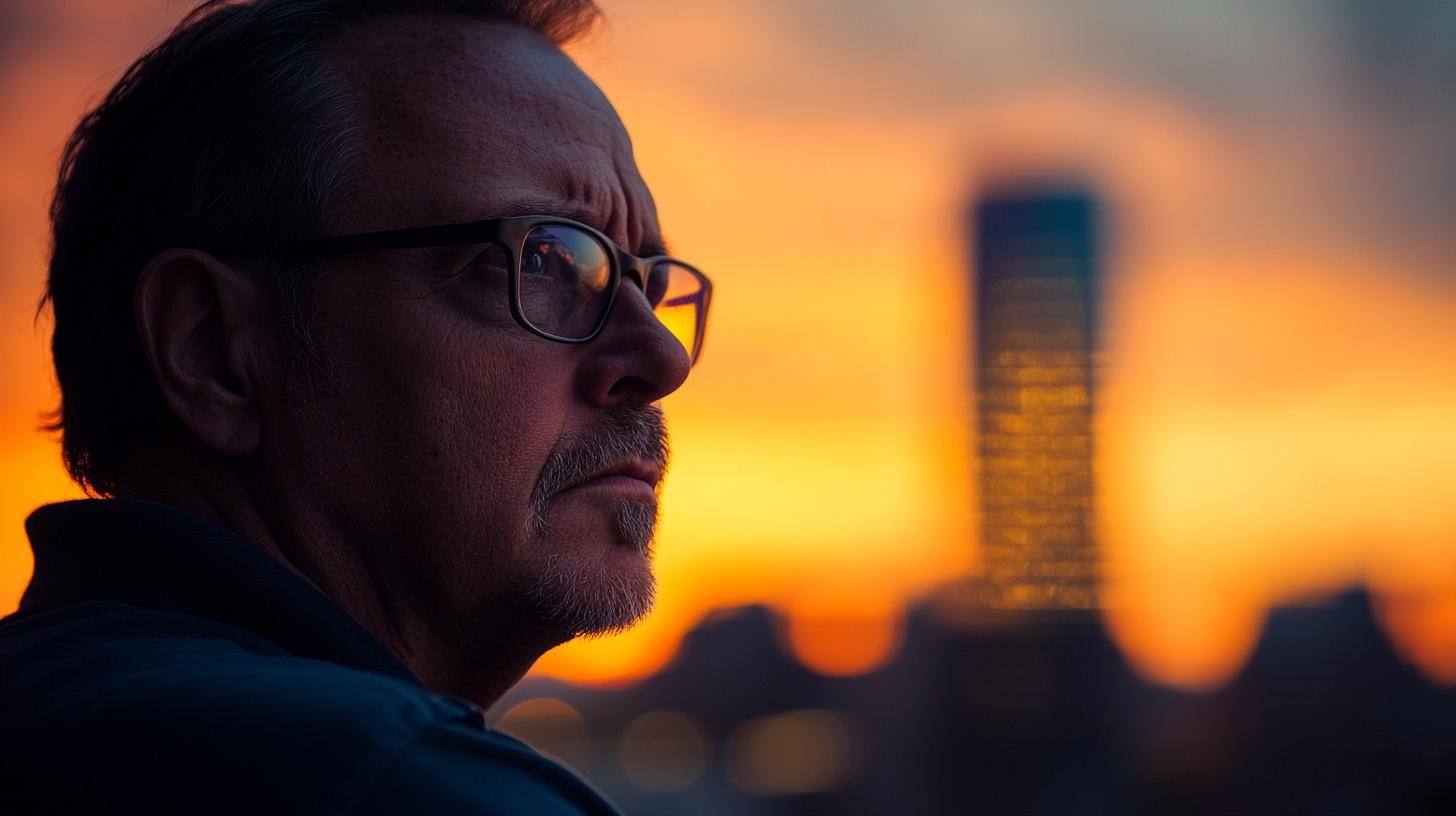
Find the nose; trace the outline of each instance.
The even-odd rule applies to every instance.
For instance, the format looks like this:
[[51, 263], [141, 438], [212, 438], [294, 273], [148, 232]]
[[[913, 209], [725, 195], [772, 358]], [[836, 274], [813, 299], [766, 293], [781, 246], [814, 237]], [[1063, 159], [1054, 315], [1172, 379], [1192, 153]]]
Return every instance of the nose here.
[[584, 347], [585, 357], [578, 371], [578, 385], [582, 396], [588, 403], [601, 407], [640, 407], [656, 402], [679, 388], [687, 378], [691, 365], [690, 354], [654, 314], [645, 294], [634, 281], [623, 280], [608, 320], [600, 335]]

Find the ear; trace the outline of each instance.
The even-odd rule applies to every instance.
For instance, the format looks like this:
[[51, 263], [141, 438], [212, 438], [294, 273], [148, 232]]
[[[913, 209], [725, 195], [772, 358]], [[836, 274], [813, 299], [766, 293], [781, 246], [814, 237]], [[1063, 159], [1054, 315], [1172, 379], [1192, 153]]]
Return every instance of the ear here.
[[210, 255], [193, 250], [172, 249], [153, 257], [140, 274], [134, 293], [134, 316], [140, 342], [164, 402], [184, 427], [207, 447], [223, 455], [236, 456], [254, 452], [260, 441], [259, 376], [262, 369], [266, 298], [261, 282]]

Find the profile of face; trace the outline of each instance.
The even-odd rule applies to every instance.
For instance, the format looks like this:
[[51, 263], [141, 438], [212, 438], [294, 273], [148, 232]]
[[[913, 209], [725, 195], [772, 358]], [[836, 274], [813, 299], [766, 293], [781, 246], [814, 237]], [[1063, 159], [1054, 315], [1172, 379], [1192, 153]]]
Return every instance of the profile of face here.
[[[317, 317], [303, 369], [262, 397], [261, 472], [281, 481], [275, 512], [329, 526], [352, 544], [394, 614], [414, 616], [438, 634], [486, 626], [534, 626], [558, 639], [621, 629], [645, 614], [653, 595], [650, 545], [667, 447], [658, 401], [685, 381], [690, 355], [654, 315], [642, 288], [625, 278], [601, 335], [580, 346], [553, 342], [525, 331], [511, 316], [501, 249], [479, 246], [350, 253], [319, 261]], [[643, 256], [662, 251], [653, 201], [634, 164], [628, 136], [605, 97], [558, 48], [515, 25], [451, 16], [407, 15], [364, 23], [331, 46], [329, 57], [357, 115], [357, 147], [347, 188], [321, 234], [337, 235], [530, 214], [562, 216], [593, 226], [625, 250]]]

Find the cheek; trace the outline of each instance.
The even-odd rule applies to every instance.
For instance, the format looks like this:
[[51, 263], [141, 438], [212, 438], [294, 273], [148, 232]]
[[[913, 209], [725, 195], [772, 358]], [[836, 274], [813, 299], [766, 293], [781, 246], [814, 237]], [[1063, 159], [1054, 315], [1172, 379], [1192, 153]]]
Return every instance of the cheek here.
[[399, 460], [411, 462], [421, 471], [406, 477], [461, 500], [455, 510], [496, 505], [509, 509], [529, 493], [542, 461], [560, 432], [564, 419], [566, 385], [542, 357], [540, 344], [524, 332], [440, 319], [432, 327], [415, 323], [416, 332], [390, 332], [400, 341], [383, 350], [376, 373], [383, 382], [375, 395], [386, 415], [380, 418], [381, 435], [388, 435]]
[[351, 540], [372, 550], [385, 568], [448, 610], [466, 609], [482, 595], [518, 579], [509, 568], [529, 544], [531, 493], [543, 463], [560, 438], [570, 409], [570, 347], [538, 339], [514, 326], [498, 327], [451, 310], [446, 304], [420, 302], [411, 309], [399, 303], [345, 320], [321, 317], [318, 334], [323, 361], [309, 407], [288, 407], [273, 449], [304, 501], [323, 512]]
[[388, 488], [398, 495], [394, 516], [413, 519], [406, 535], [419, 536], [419, 546], [431, 550], [415, 568], [427, 571], [420, 579], [432, 582], [441, 602], [457, 613], [471, 609], [481, 594], [495, 592], [518, 579], [513, 568], [528, 547], [532, 519], [531, 496], [542, 465], [559, 438], [565, 421], [567, 389], [564, 380], [536, 353], [542, 344], [529, 336], [524, 344], [498, 331], [465, 326], [435, 334], [436, 339], [394, 360], [405, 384], [385, 424], [393, 427], [395, 467], [401, 472]]
[[541, 465], [560, 433], [564, 419], [562, 396], [542, 366], [534, 365], [510, 343], [485, 344], [467, 332], [458, 332], [427, 352], [432, 356], [416, 361], [412, 377], [415, 391], [403, 401], [403, 410], [414, 416], [400, 418], [408, 424], [429, 423], [415, 435], [429, 440], [432, 453], [451, 482], [479, 496], [482, 489], [489, 490], [490, 496], [508, 508], [528, 495]]

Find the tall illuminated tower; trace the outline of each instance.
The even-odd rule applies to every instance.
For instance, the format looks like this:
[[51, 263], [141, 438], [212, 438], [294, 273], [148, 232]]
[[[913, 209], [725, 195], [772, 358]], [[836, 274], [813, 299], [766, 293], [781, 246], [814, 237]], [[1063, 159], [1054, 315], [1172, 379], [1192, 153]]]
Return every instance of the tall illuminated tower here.
[[976, 391], [978, 410], [982, 560], [989, 605], [1030, 609], [1087, 609], [1096, 607], [1098, 560], [1094, 546], [1093, 411], [1099, 262], [1097, 201], [1079, 187], [1002, 188], [982, 196], [970, 210], [975, 250]]

